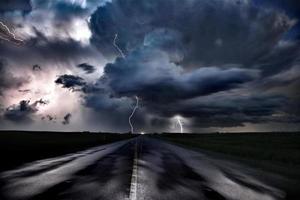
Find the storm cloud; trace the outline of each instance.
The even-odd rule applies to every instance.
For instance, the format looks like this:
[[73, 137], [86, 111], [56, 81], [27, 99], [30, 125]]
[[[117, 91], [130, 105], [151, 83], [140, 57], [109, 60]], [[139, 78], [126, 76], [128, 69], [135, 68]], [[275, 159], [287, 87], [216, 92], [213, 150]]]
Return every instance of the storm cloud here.
[[81, 69], [87, 73], [87, 74], [91, 74], [91, 73], [95, 72], [96, 68], [95, 70], [95, 67], [87, 63], [83, 63], [76, 66]]
[[[53, 120], [40, 120], [41, 117], [56, 116], [63, 123], [51, 123], [48, 128], [83, 130], [87, 129], [125, 132], [129, 130], [128, 119], [135, 105], [135, 96], [139, 97], [139, 107], [133, 117], [133, 121], [136, 131], [178, 131], [171, 128], [178, 115], [182, 120], [186, 131], [209, 130], [213, 131], [231, 127], [241, 130], [252, 125], [276, 123], [288, 128], [290, 123], [296, 126], [300, 119], [299, 71], [300, 56], [298, 3], [294, 0], [238, 0], [92, 0], [88, 1], [76, 0], [61, 0], [57, 1], [43, 0], [15, 0], [0, 4], [0, 18], [16, 36], [25, 42], [21, 45], [15, 45], [13, 41], [14, 37], [4, 26], [0, 27], [0, 54], [4, 61], [0, 61], [0, 89], [1, 119], [18, 123], [32, 121], [39, 127]], [[51, 101], [46, 107], [40, 110], [41, 103], [31, 103], [27, 100], [19, 102], [23, 99], [38, 99], [42, 97]], [[26, 77], [27, 72], [30, 78]]]
[[82, 78], [77, 76], [69, 75], [65, 74], [67, 75], [63, 75], [58, 78], [55, 82], [57, 84], [63, 85], [61, 86], [64, 88], [68, 88], [72, 90], [76, 89], [76, 88], [84, 86], [86, 84]]
[[6, 120], [12, 121], [16, 123], [29, 123], [33, 121], [33, 119], [32, 118], [35, 113], [38, 112], [38, 106], [41, 105], [46, 105], [47, 103], [47, 102], [41, 99], [31, 103], [30, 104], [30, 100], [23, 100], [19, 102], [19, 104], [12, 105], [7, 108], [4, 113], [4, 116]]
[[199, 68], [190, 72], [184, 72], [182, 67], [170, 62], [167, 55], [163, 52], [151, 49], [142, 49], [144, 50], [134, 52], [125, 59], [119, 58], [115, 63], [106, 65], [105, 70], [105, 76], [110, 87], [118, 96], [128, 96], [128, 97], [136, 95], [140, 97], [145, 101], [153, 101], [157, 103], [174, 101], [182, 99], [186, 99], [218, 92], [231, 89], [237, 87], [242, 84], [253, 80], [258, 77], [258, 71], [236, 68], [221, 69], [217, 67], [205, 67]]
[[241, 1], [241, 4], [234, 1], [228, 1], [206, 0], [202, 1], [156, 0], [150, 2], [146, 0], [129, 0], [127, 1], [115, 0], [98, 9], [92, 16], [91, 21], [91, 29], [93, 33], [92, 42], [106, 55], [117, 55], [117, 51], [111, 44], [116, 33], [118, 34], [118, 46], [127, 54], [143, 45], [153, 45], [153, 43], [159, 43], [159, 40], [152, 38], [159, 29], [164, 29], [170, 32], [173, 32], [177, 45], [172, 44], [172, 48], [163, 48], [169, 53], [173, 53], [175, 48], [182, 56], [181, 64], [186, 67], [196, 68], [202, 65], [222, 65], [230, 63], [242, 64], [247, 66], [259, 64], [260, 58], [267, 56], [278, 43], [282, 37], [292, 26], [295, 22], [284, 14], [273, 10], [256, 7], [247, 1]]
[[0, 14], [1, 12], [16, 11], [16, 10], [18, 11], [27, 12], [31, 11], [32, 7], [31, 6], [30, 0], [1, 0], [0, 5]]
[[[115, 0], [98, 9], [92, 16], [90, 23], [92, 34], [92, 43], [107, 57], [118, 57], [115, 61], [106, 65], [104, 69], [104, 75], [99, 80], [114, 98], [126, 97], [131, 98], [136, 95], [144, 102], [144, 109], [163, 120], [179, 114], [197, 123], [202, 120], [202, 127], [228, 127], [241, 126], [245, 123], [261, 123], [271, 121], [287, 121], [287, 117], [281, 119], [275, 118], [277, 112], [281, 112], [280, 116], [288, 116], [285, 105], [289, 105], [289, 99], [283, 95], [276, 93], [265, 94], [260, 97], [248, 92], [247, 97], [231, 96], [231, 90], [257, 90], [264, 81], [277, 74], [292, 68], [296, 64], [299, 57], [299, 46], [297, 42], [290, 42], [283, 39], [296, 23], [294, 19], [276, 9], [265, 9], [249, 1], [196, 1], [159, 0], [151, 1], [141, 1], [131, 0], [125, 1]], [[120, 58], [118, 50], [115, 45], [124, 52], [126, 58]], [[220, 101], [212, 99], [220, 93], [229, 95], [220, 96]], [[95, 95], [87, 96], [87, 100], [94, 99]], [[98, 101], [89, 101], [89, 106], [93, 107], [92, 102]], [[194, 101], [189, 106], [185, 103], [190, 101]], [[117, 33], [118, 39], [114, 40]], [[210, 104], [215, 101], [214, 105]]]

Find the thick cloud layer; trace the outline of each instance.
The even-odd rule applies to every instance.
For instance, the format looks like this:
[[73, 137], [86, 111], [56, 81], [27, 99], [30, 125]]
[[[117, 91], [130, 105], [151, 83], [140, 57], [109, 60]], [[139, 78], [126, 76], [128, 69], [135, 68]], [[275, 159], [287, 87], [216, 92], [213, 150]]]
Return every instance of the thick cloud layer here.
[[[0, 124], [4, 129], [9, 121], [13, 127], [25, 127], [29, 129], [81, 130], [126, 131], [130, 129], [128, 119], [136, 103], [135, 95], [139, 97], [139, 106], [132, 119], [135, 131], [178, 131], [177, 118], [181, 119], [185, 131], [194, 131], [205, 130], [214, 131], [229, 127], [238, 130], [250, 130], [247, 128], [260, 124], [265, 126], [276, 123], [283, 127], [297, 127], [300, 116], [299, 102], [300, 96], [298, 92], [300, 72], [299, 16], [297, 12], [299, 4], [292, 0], [285, 1], [281, 0], [146, 0], [54, 0], [15, 0], [0, 4], [0, 20], [3, 24], [0, 28], [0, 54], [4, 61], [0, 61]], [[22, 100], [39, 98], [50, 100], [48, 105]], [[24, 42], [17, 43], [18, 38]]]
[[[296, 0], [253, 0], [254, 3], [258, 6], [264, 6], [270, 8], [276, 9], [286, 13], [291, 17], [299, 19], [300, 15], [300, 1]], [[294, 38], [299, 39], [300, 37], [300, 32], [299, 34], [300, 28], [300, 23], [298, 19], [297, 22], [297, 23], [293, 28], [286, 36], [290, 38]]]
[[30, 0], [1, 0], [0, 3], [0, 13], [3, 12], [13, 11], [17, 10], [18, 11], [27, 12], [31, 11], [32, 7], [31, 6]]
[[155, 0], [150, 2], [146, 0], [115, 0], [103, 7], [101, 7], [92, 15], [91, 22], [91, 28], [93, 32], [92, 42], [106, 55], [117, 54], [116, 50], [111, 44], [116, 33], [118, 34], [118, 45], [122, 50], [128, 54], [131, 50], [150, 43], [159, 43], [156, 38], [152, 38], [158, 30], [162, 28], [174, 32], [176, 39], [177, 47], [172, 43], [172, 48], [166, 49], [174, 53], [174, 48], [182, 54], [182, 63], [186, 66], [194, 68], [200, 65], [221, 65], [229, 63], [235, 63], [247, 65], [258, 63], [260, 58], [269, 54], [271, 50], [275, 47], [285, 32], [295, 23], [285, 15], [276, 11], [258, 8], [253, 6], [245, 0], [240, 3], [234, 1], [202, 0], [204, 1], [191, 0]]
[[[150, 2], [131, 0], [125, 1], [115, 0], [96, 10], [91, 19], [92, 42], [107, 58], [119, 56], [119, 49], [126, 54], [126, 58], [118, 58], [112, 63], [106, 64], [103, 76], [100, 80], [104, 87], [108, 87], [111, 94], [115, 97], [132, 97], [136, 95], [143, 101], [147, 112], [156, 115], [158, 119], [170, 118], [176, 115], [181, 115], [194, 121], [195, 128], [200, 121], [204, 122], [198, 127], [222, 127], [241, 126], [245, 123], [259, 123], [271, 121], [287, 121], [286, 109], [281, 109], [290, 102], [284, 95], [267, 93], [260, 97], [249, 93], [249, 90], [260, 88], [260, 84], [268, 77], [291, 68], [296, 64], [299, 57], [299, 46], [297, 42], [289, 42], [284, 40], [286, 34], [296, 22], [278, 10], [272, 9], [266, 9], [248, 1], [199, 1], [155, 0]], [[246, 97], [232, 96], [232, 90], [248, 93]], [[211, 105], [218, 93], [224, 94], [215, 103]], [[280, 120], [275, 117], [278, 112], [284, 113]], [[93, 106], [89, 100], [89, 107]], [[87, 99], [91, 99], [88, 95]]]
[[113, 64], [108, 64], [105, 68], [105, 76], [111, 89], [115, 92], [117, 96], [132, 96], [137, 95], [145, 101], [152, 101], [156, 103], [175, 101], [182, 99], [186, 99], [218, 92], [231, 89], [239, 86], [240, 84], [245, 83], [257, 78], [258, 74], [257, 71], [237, 68], [222, 69], [215, 67], [204, 67], [185, 73], [182, 67], [170, 62], [168, 56], [163, 52], [156, 50], [146, 48], [142, 50], [134, 52], [125, 59], [119, 59]]
[[[285, 109], [284, 105], [288, 103], [288, 99], [281, 96], [262, 95], [240, 96], [228, 95], [220, 94], [216, 94], [212, 96], [204, 97], [200, 99], [183, 102], [180, 107], [176, 107], [173, 109], [180, 113], [184, 116], [194, 118], [194, 119], [199, 127], [203, 126], [204, 127], [209, 125], [213, 127], [224, 126], [230, 126], [228, 127], [237, 126], [243, 126], [243, 124], [247, 122], [254, 123], [263, 123], [274, 120], [283, 120], [286, 118], [283, 116], [275, 118], [275, 113], [283, 113], [284, 109]], [[166, 115], [173, 114], [165, 112]]]

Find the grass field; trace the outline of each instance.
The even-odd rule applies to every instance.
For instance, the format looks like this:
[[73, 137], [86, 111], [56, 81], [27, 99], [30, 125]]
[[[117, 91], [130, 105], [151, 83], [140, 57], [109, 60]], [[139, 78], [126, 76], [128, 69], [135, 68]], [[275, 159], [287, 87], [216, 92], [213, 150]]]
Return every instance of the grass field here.
[[166, 140], [192, 148], [213, 152], [221, 153], [227, 155], [231, 158], [235, 159], [255, 167], [295, 179], [300, 180], [300, 133], [227, 133], [225, 134], [188, 134], [184, 135], [180, 134], [163, 134], [155, 136]]
[[85, 132], [81, 133], [68, 133], [46, 132], [32, 132], [10, 131], [0, 131], [0, 154], [1, 160], [0, 171], [11, 169], [25, 163], [37, 160], [42, 159], [53, 157], [86, 149], [94, 146], [101, 145], [133, 137], [133, 135], [128, 134], [94, 133], [89, 133]]

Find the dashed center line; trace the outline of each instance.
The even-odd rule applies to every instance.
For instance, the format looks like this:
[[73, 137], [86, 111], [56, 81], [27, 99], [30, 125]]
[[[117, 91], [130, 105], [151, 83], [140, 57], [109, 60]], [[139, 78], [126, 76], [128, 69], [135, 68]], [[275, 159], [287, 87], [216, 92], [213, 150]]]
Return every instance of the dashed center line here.
[[130, 187], [129, 200], [137, 200], [137, 192], [138, 176], [138, 140], [136, 140], [134, 152], [133, 171], [132, 169], [131, 183]]

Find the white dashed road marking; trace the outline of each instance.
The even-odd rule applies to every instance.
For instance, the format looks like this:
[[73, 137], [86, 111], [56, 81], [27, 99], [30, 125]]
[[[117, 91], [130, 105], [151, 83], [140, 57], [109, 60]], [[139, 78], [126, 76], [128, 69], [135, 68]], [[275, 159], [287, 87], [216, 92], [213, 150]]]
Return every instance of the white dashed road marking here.
[[131, 183], [129, 196], [129, 200], [137, 200], [137, 192], [138, 176], [138, 143], [137, 141], [139, 140], [136, 140], [134, 152], [133, 171], [132, 169], [132, 172]]

